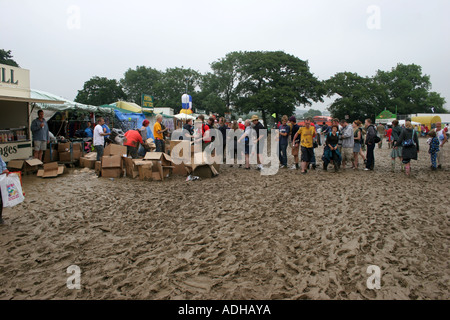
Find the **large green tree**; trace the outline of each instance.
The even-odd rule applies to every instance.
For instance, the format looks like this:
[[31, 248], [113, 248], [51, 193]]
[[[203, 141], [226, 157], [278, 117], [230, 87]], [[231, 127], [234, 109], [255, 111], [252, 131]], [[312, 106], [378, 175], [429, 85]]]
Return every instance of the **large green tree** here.
[[176, 114], [181, 110], [181, 97], [186, 91], [187, 86], [187, 93], [192, 96], [193, 104], [194, 108], [199, 108], [201, 105], [198, 94], [199, 93], [202, 76], [199, 72], [189, 68], [175, 67], [177, 68], [168, 68], [162, 75], [155, 90], [155, 107], [166, 107], [173, 108]]
[[284, 114], [289, 115], [293, 114], [296, 106], [305, 105], [311, 105], [313, 101], [317, 102], [321, 101], [325, 91], [320, 81], [310, 72], [308, 63], [294, 56], [281, 51], [271, 52], [256, 51], [256, 52], [242, 52], [237, 59], [237, 69], [239, 82], [236, 88], [236, 93], [237, 97], [236, 104], [240, 112], [260, 111], [265, 124], [267, 124], [267, 114], [276, 114], [276, 121]]
[[303, 116], [305, 118], [312, 118], [316, 116], [322, 116], [322, 112], [319, 110], [313, 109], [308, 110], [305, 114], [304, 112]]
[[446, 112], [444, 107], [445, 101], [438, 93], [430, 91], [432, 87], [429, 75], [422, 74], [422, 67], [414, 64], [405, 65], [400, 63], [390, 71], [384, 71], [378, 70], [373, 79], [376, 84], [381, 87], [386, 94], [388, 99], [386, 107], [388, 107], [394, 111], [396, 106], [399, 114], [428, 113], [432, 112], [432, 106], [437, 114]]
[[129, 69], [124, 73], [124, 77], [120, 80], [120, 84], [122, 85], [127, 96], [130, 102], [133, 102], [141, 106], [142, 94], [148, 94], [154, 96], [155, 99], [158, 99], [159, 82], [160, 82], [163, 75], [161, 71], [148, 67], [142, 66], [137, 66], [136, 69]]
[[375, 115], [384, 110], [376, 106], [374, 93], [375, 87], [371, 78], [366, 77], [362, 77], [355, 73], [347, 72], [337, 73], [337, 74], [325, 82], [328, 97], [337, 97], [328, 109], [333, 117], [340, 119], [344, 119], [347, 117], [351, 120], [370, 118], [375, 118]]
[[210, 85], [206, 86], [206, 90], [209, 89], [217, 95], [223, 102], [225, 104], [226, 112], [230, 112], [232, 107], [237, 100], [236, 90], [239, 80], [239, 70], [238, 72], [239, 60], [243, 53], [241, 52], [230, 52], [223, 58], [211, 63], [212, 74], [204, 79], [205, 83]]
[[226, 103], [222, 98], [222, 91], [220, 87], [220, 81], [216, 74], [208, 73], [204, 75], [203, 74], [200, 86], [201, 89], [196, 96], [196, 105], [198, 109], [205, 110], [208, 114], [209, 112], [216, 113], [222, 115], [227, 112], [229, 112], [229, 107], [227, 107]]
[[108, 79], [105, 77], [100, 77], [96, 76], [85, 82], [82, 90], [79, 90], [75, 100], [77, 102], [90, 105], [98, 106], [112, 103], [117, 101], [126, 99], [126, 95], [117, 80], [113, 79]]
[[0, 49], [0, 64], [11, 65], [9, 66], [19, 67], [18, 63], [16, 61], [12, 59], [13, 57], [10, 50], [7, 51], [3, 49]]
[[433, 108], [435, 113], [446, 113], [444, 106], [445, 100], [439, 93], [430, 91], [431, 87], [430, 76], [422, 74], [422, 70], [420, 66], [413, 64], [407, 65], [399, 64], [390, 71], [384, 71], [378, 70], [376, 74], [372, 77], [362, 77], [355, 73], [345, 72], [338, 73], [325, 82], [328, 97], [337, 97], [328, 109], [333, 117], [342, 118], [348, 115], [351, 120], [369, 118], [375, 119], [376, 115], [386, 109], [394, 113], [403, 114], [426, 113], [431, 113]]

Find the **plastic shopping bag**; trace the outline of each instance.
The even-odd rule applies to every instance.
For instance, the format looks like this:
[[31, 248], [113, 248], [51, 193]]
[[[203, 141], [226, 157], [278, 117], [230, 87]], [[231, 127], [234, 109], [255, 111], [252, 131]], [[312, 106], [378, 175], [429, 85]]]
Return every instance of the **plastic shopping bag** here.
[[17, 205], [24, 201], [24, 197], [19, 176], [16, 174], [0, 174], [0, 188], [2, 199], [3, 207], [12, 207]]

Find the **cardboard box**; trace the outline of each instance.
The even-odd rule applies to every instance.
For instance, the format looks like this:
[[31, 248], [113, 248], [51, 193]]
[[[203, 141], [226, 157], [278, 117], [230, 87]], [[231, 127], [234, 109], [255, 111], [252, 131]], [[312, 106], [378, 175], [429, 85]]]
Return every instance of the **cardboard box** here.
[[205, 164], [206, 165], [201, 165], [197, 166], [192, 172], [192, 175], [197, 176], [203, 179], [207, 179], [212, 178], [218, 175], [218, 171], [215, 169], [213, 165], [209, 165]]
[[96, 161], [95, 164], [95, 171], [97, 175], [97, 176], [101, 176], [101, 161]]
[[82, 145], [84, 144], [81, 143], [73, 143], [72, 146], [73, 151], [81, 151], [79, 152], [83, 151]]
[[[208, 165], [206, 162], [206, 156], [203, 151], [202, 153], [194, 153], [192, 158], [191, 159], [191, 164], [189, 164], [185, 163], [186, 167], [190, 167], [194, 171], [196, 167], [202, 165]], [[220, 170], [221, 165], [215, 162], [211, 164], [215, 169], [218, 173]], [[211, 155], [214, 156], [214, 154]]]
[[[174, 159], [180, 160], [184, 162], [187, 162], [189, 158], [193, 156], [194, 152], [194, 145], [191, 141], [185, 140], [171, 140], [170, 143], [170, 156]], [[174, 148], [178, 145], [180, 146], [175, 149], [177, 149], [175, 153], [174, 152]], [[190, 155], [188, 151], [188, 150], [190, 150]]]
[[59, 152], [59, 161], [64, 162], [68, 162], [72, 161], [71, 154], [71, 152]]
[[56, 177], [58, 174], [58, 163], [56, 162], [50, 162], [52, 163], [44, 164], [44, 172], [43, 176], [44, 178], [51, 177]]
[[80, 160], [80, 159], [82, 156], [82, 151], [78, 150], [73, 150], [73, 161]]
[[156, 181], [163, 181], [171, 176], [171, 172], [173, 167], [160, 167], [159, 170], [155, 171], [152, 171], [152, 179]]
[[110, 155], [114, 155], [127, 156], [127, 147], [125, 146], [114, 144], [109, 144], [104, 150], [104, 155], [106, 156]]
[[105, 178], [118, 178], [123, 177], [123, 169], [121, 168], [102, 168], [101, 171], [101, 176]]
[[158, 181], [162, 181], [162, 177], [159, 172], [152, 172], [152, 180]]
[[59, 152], [57, 150], [53, 150], [52, 155], [52, 161], [59, 161], [60, 157], [59, 156]]
[[65, 142], [67, 143], [59, 143], [58, 146], [58, 152], [68, 152], [70, 151], [71, 143], [69, 142]]
[[81, 157], [80, 160], [80, 166], [83, 167], [91, 169], [95, 169], [95, 167], [96, 159], [90, 159], [85, 157]]
[[97, 158], [97, 153], [95, 152], [92, 152], [85, 154], [83, 157], [90, 160], [96, 160]]
[[151, 162], [147, 162], [146, 164], [137, 165], [135, 166], [139, 169], [138, 170], [139, 179], [143, 181], [149, 181], [153, 180], [153, 174], [152, 167], [153, 167]]
[[206, 163], [206, 158], [204, 153], [195, 153], [191, 160], [191, 164], [184, 164], [189, 174], [196, 176], [198, 176], [203, 179], [211, 178], [218, 175], [220, 166], [218, 163], [209, 164]]
[[44, 169], [40, 169], [37, 174], [38, 178], [39, 177], [47, 178], [56, 177], [64, 173], [65, 169], [65, 165], [60, 165], [59, 166], [57, 162], [53, 162], [45, 164], [44, 165]]
[[124, 158], [123, 158], [125, 166], [126, 172], [126, 176], [133, 179], [139, 176], [138, 166], [136, 166], [135, 162], [136, 161], [131, 158], [126, 157]]
[[176, 175], [186, 176], [187, 172], [186, 167], [184, 163], [180, 163], [182, 164], [172, 166], [174, 167], [171, 174]]
[[47, 163], [57, 161], [59, 160], [59, 152], [56, 150], [52, 150], [51, 154], [50, 156], [50, 151], [48, 148], [44, 153], [44, 163]]
[[8, 162], [7, 168], [11, 171], [22, 171], [26, 173], [33, 173], [38, 171], [39, 167], [39, 166], [43, 164], [43, 162], [37, 159], [30, 159], [26, 160], [12, 160]]
[[144, 158], [144, 160], [156, 161], [160, 161], [163, 167], [164, 166], [172, 166], [172, 159], [168, 154], [160, 152], [147, 152]]
[[118, 155], [108, 155], [102, 157], [102, 168], [118, 168], [122, 169], [122, 156]]
[[[52, 162], [50, 155], [50, 150], [48, 149], [44, 151], [43, 158], [43, 162], [46, 163]], [[53, 151], [54, 153], [54, 150]]]
[[[22, 170], [24, 166], [24, 160], [12, 160], [8, 162], [7, 166], [9, 170], [14, 171]], [[10, 170], [13, 169], [15, 170]]]
[[163, 177], [164, 179], [169, 178], [172, 174], [173, 170], [173, 166], [169, 167], [163, 167]]

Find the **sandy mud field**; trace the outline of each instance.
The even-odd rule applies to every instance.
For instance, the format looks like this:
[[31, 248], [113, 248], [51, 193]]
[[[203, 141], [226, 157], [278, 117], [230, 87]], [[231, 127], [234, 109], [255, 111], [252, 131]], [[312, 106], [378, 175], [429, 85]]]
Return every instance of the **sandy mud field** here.
[[[27, 199], [17, 207], [5, 209], [3, 214], [9, 225], [0, 227], [0, 299], [422, 299], [450, 299], [450, 275], [449, 260], [450, 230], [449, 188], [450, 184], [450, 146], [445, 149], [447, 164], [441, 171], [432, 172], [425, 140], [421, 139], [422, 148], [418, 161], [412, 162], [412, 177], [406, 177], [397, 165], [397, 172], [391, 173], [388, 145], [375, 149], [375, 172], [348, 169], [338, 173], [322, 171], [320, 159], [319, 168], [304, 175], [286, 168], [271, 176], [261, 176], [257, 170], [245, 170], [223, 164], [218, 178], [186, 182], [182, 176], [175, 176], [164, 182], [97, 178], [93, 170], [74, 168], [57, 178], [45, 180], [34, 176], [25, 176], [23, 181]], [[380, 290], [367, 288], [367, 268], [373, 264], [381, 269], [381, 286]], [[72, 290], [67, 287], [67, 268], [73, 265], [80, 267], [81, 290]], [[318, 160], [323, 153], [320, 147], [316, 151]]]

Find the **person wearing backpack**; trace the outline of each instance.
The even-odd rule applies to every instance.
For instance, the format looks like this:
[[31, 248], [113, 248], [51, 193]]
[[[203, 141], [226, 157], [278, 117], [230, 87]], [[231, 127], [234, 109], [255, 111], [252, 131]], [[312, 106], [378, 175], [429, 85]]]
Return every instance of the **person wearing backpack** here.
[[417, 160], [419, 151], [419, 146], [418, 133], [413, 127], [409, 118], [405, 122], [405, 127], [402, 131], [400, 135], [398, 140], [395, 145], [395, 149], [402, 145], [402, 161], [405, 166], [405, 172], [407, 176], [410, 176], [411, 166], [410, 162], [412, 159]]

